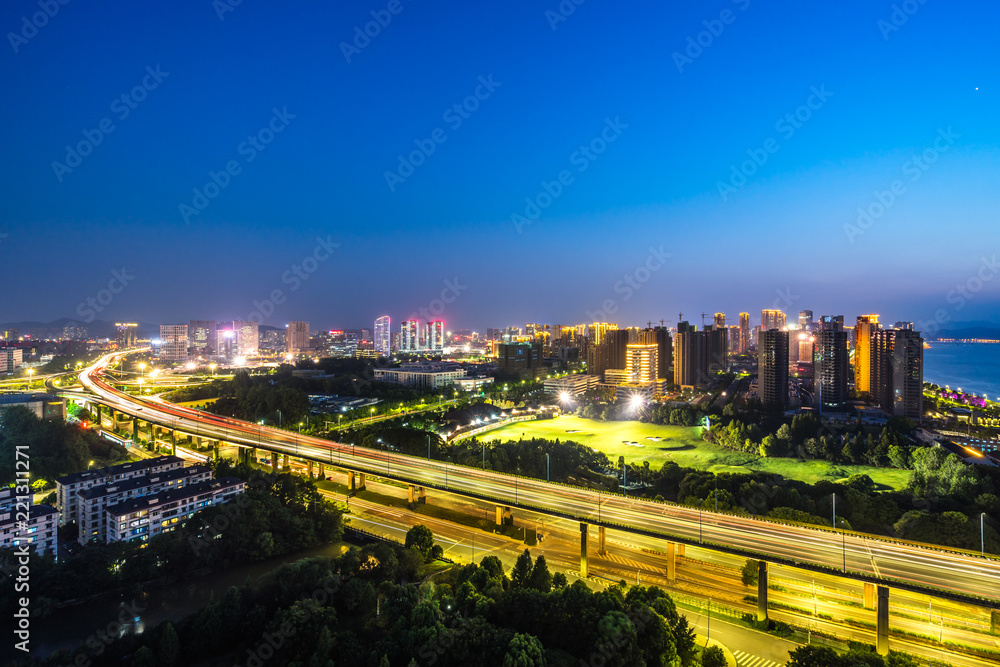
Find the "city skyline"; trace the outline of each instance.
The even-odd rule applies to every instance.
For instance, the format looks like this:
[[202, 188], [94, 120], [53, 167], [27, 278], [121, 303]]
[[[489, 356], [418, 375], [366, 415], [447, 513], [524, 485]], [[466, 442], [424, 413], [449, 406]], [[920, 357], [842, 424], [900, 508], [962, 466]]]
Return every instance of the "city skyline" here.
[[[264, 324], [301, 320], [360, 323], [374, 320], [371, 302], [402, 318], [439, 300], [447, 306], [439, 316], [463, 328], [517, 320], [542, 311], [552, 321], [586, 321], [613, 302], [608, 319], [639, 322], [682, 311], [755, 312], [785, 298], [849, 316], [855, 307], [894, 319], [930, 320], [942, 308], [952, 321], [998, 321], [996, 265], [988, 243], [998, 202], [997, 58], [988, 28], [1000, 17], [999, 7], [969, 2], [965, 12], [927, 4], [900, 20], [889, 5], [850, 2], [791, 15], [776, 7], [740, 0], [711, 7], [670, 7], [644, 2], [624, 17], [617, 7], [588, 4], [563, 17], [558, 7], [480, 7], [473, 17], [459, 5], [404, 5], [374, 37], [356, 36], [380, 9], [361, 2], [272, 10], [244, 4], [221, 13], [204, 3], [184, 2], [168, 11], [135, 5], [109, 16], [97, 6], [67, 8], [25, 39], [19, 33], [25, 9], [11, 4], [0, 11], [0, 22], [14, 35], [0, 81], [20, 103], [0, 110], [10, 157], [0, 168], [9, 193], [0, 209], [0, 255], [9, 274], [30, 277], [7, 301], [9, 320], [83, 319], [77, 308], [113, 283], [114, 299], [95, 314], [109, 320], [182, 321], [209, 313], [244, 321], [264, 303]], [[43, 272], [33, 246], [49, 238]], [[116, 43], [115, 51], [88, 48], [93, 40]], [[511, 39], [522, 45], [518, 58], [509, 56]], [[518, 248], [517, 260], [491, 249]]]

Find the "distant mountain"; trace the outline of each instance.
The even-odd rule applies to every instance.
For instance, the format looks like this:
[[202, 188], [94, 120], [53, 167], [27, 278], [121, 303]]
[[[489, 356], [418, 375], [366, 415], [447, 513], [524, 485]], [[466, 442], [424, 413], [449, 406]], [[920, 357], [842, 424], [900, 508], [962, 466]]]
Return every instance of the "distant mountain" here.
[[[115, 323], [101, 320], [95, 320], [89, 323], [84, 322], [70, 318], [61, 318], [50, 322], [27, 321], [0, 323], [0, 330], [15, 328], [23, 335], [29, 335], [32, 329], [42, 329], [60, 332], [67, 326], [87, 326], [88, 336], [96, 338], [115, 338]], [[137, 322], [138, 326], [137, 335], [141, 338], [156, 338], [159, 334], [159, 324], [152, 324]], [[275, 327], [267, 325], [259, 325], [259, 332], [264, 332], [274, 330], [283, 330], [283, 327]]]
[[983, 339], [1000, 340], [1000, 327], [993, 323], [989, 323], [969, 322], [971, 323], [957, 323], [950, 327], [943, 327], [938, 333], [924, 336], [929, 339], [952, 338], [973, 339], [971, 338]]

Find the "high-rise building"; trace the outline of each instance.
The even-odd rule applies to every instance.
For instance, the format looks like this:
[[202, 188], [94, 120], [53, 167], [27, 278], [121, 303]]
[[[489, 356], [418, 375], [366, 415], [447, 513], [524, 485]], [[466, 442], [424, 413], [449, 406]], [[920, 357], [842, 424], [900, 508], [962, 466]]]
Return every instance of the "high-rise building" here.
[[717, 328], [722, 328], [726, 326], [726, 317], [724, 313], [714, 313], [714, 326]]
[[376, 354], [387, 357], [391, 355], [391, 321], [389, 316], [381, 316], [375, 320], [374, 333], [374, 343]]
[[659, 368], [658, 359], [658, 347], [655, 343], [649, 344], [637, 343], [627, 345], [626, 356], [626, 369], [630, 382], [648, 383], [657, 381]]
[[420, 349], [420, 322], [417, 320], [408, 320], [401, 323], [400, 351], [414, 352]]
[[897, 329], [906, 330], [914, 330], [914, 323], [911, 321], [895, 321], [893, 328]]
[[595, 322], [589, 326], [589, 337], [593, 345], [598, 345], [602, 343], [604, 339], [604, 334], [608, 331], [617, 330], [619, 325], [606, 322]]
[[813, 311], [809, 310], [801, 310], [799, 313], [799, 329], [806, 331], [811, 331], [813, 327]]
[[751, 344], [750, 323], [749, 313], [745, 312], [741, 312], [739, 316], [739, 335], [738, 352], [742, 354], [746, 353], [750, 348]]
[[0, 332], [0, 337], [3, 341], [10, 342], [15, 342], [19, 340], [20, 336], [20, 331], [15, 328], [8, 328]]
[[786, 326], [786, 315], [780, 310], [765, 309], [761, 311], [761, 331], [765, 331], [773, 329], [784, 330]]
[[237, 355], [243, 357], [257, 356], [259, 351], [259, 330], [257, 321], [233, 321], [232, 327], [236, 334], [236, 341]]
[[664, 326], [657, 326], [641, 331], [637, 342], [647, 344], [655, 344], [657, 347], [657, 357], [658, 361], [657, 374], [657, 380], [666, 380], [671, 378], [671, 366], [673, 359], [673, 348], [670, 333], [668, 328]]
[[216, 354], [217, 332], [217, 323], [214, 321], [202, 321], [190, 320], [188, 327], [188, 334], [189, 338], [188, 342], [190, 353], [200, 356], [210, 356]]
[[627, 362], [627, 347], [631, 341], [631, 334], [629, 329], [613, 329], [604, 333], [601, 345], [605, 345], [608, 350], [608, 368], [613, 369], [625, 369]]
[[875, 330], [872, 342], [873, 385], [871, 393], [876, 402], [888, 415], [903, 416], [916, 420], [923, 419], [923, 340], [919, 333], [910, 329]]
[[728, 368], [728, 330], [725, 326], [711, 325], [704, 328], [708, 340], [709, 372], [725, 372]]
[[848, 357], [847, 334], [843, 327], [843, 316], [822, 316], [820, 320], [820, 328], [815, 335], [814, 370], [816, 401], [821, 411], [842, 409], [848, 401], [847, 381], [849, 361]]
[[286, 353], [297, 356], [307, 351], [310, 347], [310, 326], [308, 321], [291, 321], [286, 326]]
[[169, 363], [187, 362], [188, 351], [188, 325], [184, 324], [177, 324], [175, 325], [160, 325], [160, 334], [159, 357], [162, 361]]
[[534, 374], [541, 368], [542, 354], [541, 345], [537, 343], [502, 343], [497, 346], [497, 356], [498, 370], [504, 373]]
[[433, 351], [442, 351], [444, 347], [444, 338], [445, 334], [444, 327], [444, 322], [440, 320], [427, 322], [426, 329], [426, 349]]
[[789, 348], [789, 332], [772, 329], [759, 332], [758, 345], [758, 394], [764, 405], [786, 407], [788, 402]]
[[706, 332], [698, 331], [686, 322], [679, 322], [678, 327], [678, 332], [674, 340], [674, 383], [682, 388], [695, 388], [705, 385], [709, 378], [709, 344]]
[[116, 323], [116, 346], [118, 350], [123, 350], [132, 348], [136, 346], [138, 323]]
[[879, 331], [879, 318], [877, 314], [858, 315], [854, 334], [855, 334], [854, 368], [855, 388], [858, 393], [872, 393], [875, 370], [872, 363], [872, 347], [875, 332]]

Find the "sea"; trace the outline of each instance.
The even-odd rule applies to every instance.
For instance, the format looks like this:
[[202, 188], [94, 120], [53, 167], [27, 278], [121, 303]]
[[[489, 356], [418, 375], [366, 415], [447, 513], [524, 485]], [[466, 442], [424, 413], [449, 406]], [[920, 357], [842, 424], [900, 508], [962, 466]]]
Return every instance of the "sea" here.
[[954, 390], [960, 388], [965, 392], [985, 395], [991, 400], [1000, 400], [1000, 343], [966, 343], [930, 342], [931, 347], [924, 350], [924, 380], [942, 386], [948, 386]]

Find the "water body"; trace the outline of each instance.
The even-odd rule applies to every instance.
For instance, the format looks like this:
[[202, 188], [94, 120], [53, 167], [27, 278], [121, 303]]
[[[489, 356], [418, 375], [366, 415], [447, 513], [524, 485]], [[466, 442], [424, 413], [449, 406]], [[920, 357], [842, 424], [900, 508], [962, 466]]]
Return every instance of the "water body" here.
[[[173, 622], [199, 610], [213, 600], [220, 600], [230, 586], [242, 586], [285, 563], [318, 556], [337, 557], [342, 551], [342, 545], [327, 545], [309, 549], [185, 581], [174, 587], [159, 589], [135, 598], [135, 603], [143, 609], [138, 616], [137, 629], [151, 628], [166, 620]], [[133, 601], [133, 595], [96, 601], [59, 609], [44, 619], [33, 619], [31, 626], [31, 656], [43, 657], [58, 649], [74, 649], [92, 634], [105, 629], [119, 618], [122, 603]], [[13, 650], [9, 643], [0, 650], [0, 664], [15, 658], [24, 658], [23, 654]]]
[[953, 389], [961, 388], [966, 393], [984, 394], [991, 400], [1000, 400], [1000, 344], [992, 343], [952, 343], [932, 342], [930, 348], [924, 350], [924, 380]]

